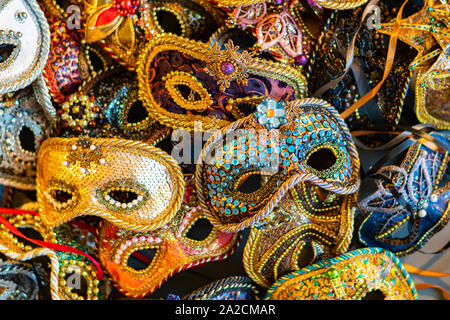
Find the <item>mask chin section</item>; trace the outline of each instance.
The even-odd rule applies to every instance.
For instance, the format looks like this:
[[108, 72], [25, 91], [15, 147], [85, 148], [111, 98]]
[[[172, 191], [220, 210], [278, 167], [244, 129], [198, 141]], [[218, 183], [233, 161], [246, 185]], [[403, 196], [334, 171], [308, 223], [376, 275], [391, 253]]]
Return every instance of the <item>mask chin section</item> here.
[[211, 233], [213, 229], [213, 227], [209, 220], [205, 218], [200, 218], [195, 221], [191, 226], [186, 234], [186, 238], [196, 241], [202, 241], [208, 238], [208, 237]]
[[385, 300], [386, 296], [381, 290], [377, 289], [375, 290], [373, 290], [366, 293], [367, 294], [360, 299], [362, 300]]
[[154, 259], [156, 255], [158, 250], [153, 248], [148, 248], [150, 249], [145, 249], [134, 251], [129, 257], [127, 261], [127, 266], [137, 271], [141, 271], [146, 269], [150, 266]]

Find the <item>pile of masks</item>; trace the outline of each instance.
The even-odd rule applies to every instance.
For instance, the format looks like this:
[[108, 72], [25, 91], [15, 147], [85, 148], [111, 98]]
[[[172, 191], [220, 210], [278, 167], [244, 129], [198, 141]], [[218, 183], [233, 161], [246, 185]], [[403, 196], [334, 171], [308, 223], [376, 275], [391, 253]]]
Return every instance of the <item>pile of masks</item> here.
[[[434, 235], [445, 227], [449, 218], [448, 152], [450, 143], [449, 5], [443, 0], [248, 0], [168, 0], [7, 0], [0, 4], [0, 299], [104, 300], [109, 299], [152, 299], [166, 281], [182, 271], [210, 265], [213, 283], [189, 289], [190, 294], [181, 294], [175, 280], [164, 299], [209, 300], [272, 300], [371, 299], [417, 300], [417, 290], [400, 258], [418, 251]], [[222, 273], [220, 261], [237, 254], [242, 273], [225, 278], [214, 277]]]

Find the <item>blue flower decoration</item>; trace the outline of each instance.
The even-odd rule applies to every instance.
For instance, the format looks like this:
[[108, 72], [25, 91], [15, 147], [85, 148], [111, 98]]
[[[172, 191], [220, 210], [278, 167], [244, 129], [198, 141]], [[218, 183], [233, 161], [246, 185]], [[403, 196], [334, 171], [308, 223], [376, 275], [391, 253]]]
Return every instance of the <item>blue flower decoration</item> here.
[[265, 126], [268, 129], [277, 128], [281, 125], [287, 122], [286, 116], [285, 103], [284, 101], [279, 102], [274, 99], [265, 98], [257, 107], [257, 112], [254, 114], [257, 119], [258, 123]]

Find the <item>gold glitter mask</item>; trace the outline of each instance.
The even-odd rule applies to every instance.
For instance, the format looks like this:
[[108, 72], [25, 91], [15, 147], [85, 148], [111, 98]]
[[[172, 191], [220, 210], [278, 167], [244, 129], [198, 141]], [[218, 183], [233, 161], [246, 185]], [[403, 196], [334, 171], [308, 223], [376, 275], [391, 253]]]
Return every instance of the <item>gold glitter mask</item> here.
[[268, 291], [265, 297], [266, 300], [413, 300], [417, 299], [417, 293], [413, 282], [398, 258], [390, 252], [379, 248], [364, 248], [344, 254], [335, 258], [323, 260], [318, 263], [286, 275], [276, 282]]
[[122, 228], [137, 231], [149, 231], [160, 227], [170, 221], [181, 205], [185, 185], [181, 169], [172, 157], [160, 149], [142, 142], [120, 139], [52, 138], [44, 141], [38, 156], [37, 185], [37, 197], [43, 222], [53, 227], [79, 216], [92, 215], [101, 217]]
[[50, 33], [47, 21], [37, 2], [33, 0], [2, 0], [0, 3], [0, 94], [2, 94], [22, 89], [31, 84], [41, 73], [48, 58], [50, 41]]

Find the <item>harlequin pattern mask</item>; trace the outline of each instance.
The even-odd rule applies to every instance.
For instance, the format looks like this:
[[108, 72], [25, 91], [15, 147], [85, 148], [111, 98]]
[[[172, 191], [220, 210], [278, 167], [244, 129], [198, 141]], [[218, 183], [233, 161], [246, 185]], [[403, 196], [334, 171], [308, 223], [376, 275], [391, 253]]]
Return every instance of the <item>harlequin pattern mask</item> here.
[[303, 97], [306, 83], [304, 77], [299, 71], [292, 67], [271, 61], [257, 58], [247, 51], [240, 51], [231, 40], [222, 46], [216, 41], [213, 46], [200, 42], [196, 42], [172, 35], [156, 36], [147, 44], [140, 57], [139, 67], [137, 71], [140, 91], [140, 96], [152, 117], [164, 125], [175, 128], [183, 128], [193, 130], [195, 121], [201, 121], [204, 130], [222, 127], [233, 120], [231, 100], [245, 99], [245, 97], [270, 95], [275, 98], [289, 100]]
[[[395, 192], [389, 188], [381, 178], [376, 179], [377, 190], [358, 204], [365, 218], [359, 230], [359, 239], [368, 246], [382, 247], [399, 255], [409, 254], [421, 248], [432, 235], [444, 228], [449, 219], [450, 199], [449, 183], [445, 178], [448, 162], [448, 152], [432, 150], [420, 142], [416, 142], [409, 149], [403, 161], [398, 165], [389, 165], [379, 169], [378, 174], [387, 177], [393, 184], [401, 199], [394, 196]], [[449, 148], [450, 144], [450, 137], [447, 131], [438, 131], [430, 134]]]
[[106, 219], [122, 228], [138, 231], [146, 231], [158, 228], [170, 221], [181, 205], [185, 185], [181, 169], [172, 157], [160, 149], [146, 143], [122, 139], [92, 139], [84, 137], [80, 138], [48, 138], [42, 145], [38, 158], [37, 183], [37, 197], [42, 220], [47, 226], [55, 227], [78, 216], [93, 215]]
[[[368, 28], [370, 16], [365, 21], [355, 40], [353, 63], [344, 78], [335, 85], [316, 97], [326, 100], [341, 113], [348, 108], [372, 89], [382, 79], [388, 50], [389, 38], [376, 32], [376, 28]], [[379, 125], [395, 125], [399, 121], [411, 74], [409, 66], [413, 59], [415, 52], [405, 44], [398, 42], [396, 57], [393, 63], [391, 74], [386, 80], [374, 98], [346, 118], [346, 122], [351, 130], [363, 130]], [[358, 28], [364, 9], [360, 8], [354, 10], [338, 11], [332, 14], [318, 42], [318, 48], [311, 59], [312, 63], [309, 72], [308, 82], [310, 91], [314, 93], [331, 80], [341, 76], [346, 68], [346, 58], [347, 50]], [[395, 17], [400, 1], [380, 1], [378, 5], [381, 13], [380, 19], [390, 21]]]
[[365, 248], [346, 253], [338, 257], [324, 260], [300, 270], [287, 275], [278, 280], [267, 292], [265, 299], [272, 300], [417, 300], [417, 292], [411, 279], [398, 258], [393, 254], [380, 248]]
[[244, 250], [243, 261], [246, 272], [255, 282], [264, 287], [268, 287], [282, 276], [311, 264], [321, 258], [335, 256], [346, 252], [352, 238], [353, 226], [353, 215], [356, 202], [357, 193], [349, 195], [339, 195], [324, 190], [311, 183], [302, 183], [291, 188], [269, 215], [257, 225], [251, 227], [250, 233]]
[[196, 176], [198, 193], [202, 204], [214, 225], [224, 230], [240, 230], [253, 224], [268, 215], [283, 197], [289, 189], [302, 182], [310, 182], [325, 190], [339, 194], [351, 194], [357, 191], [360, 183], [358, 171], [359, 165], [359, 158], [351, 136], [345, 124], [335, 109], [323, 100], [313, 99], [296, 100], [287, 103], [266, 98], [257, 108], [257, 112], [222, 129], [209, 139], [202, 151], [201, 157], [204, 161], [197, 165]]
[[0, 181], [3, 185], [25, 190], [31, 190], [35, 189], [35, 184], [37, 155], [42, 142], [49, 134], [49, 122], [46, 118], [42, 107], [37, 101], [35, 92], [31, 86], [17, 92], [10, 97], [4, 96], [0, 98], [0, 141]]
[[44, 15], [36, 1], [32, 0], [28, 1], [22, 0], [5, 0], [0, 3], [0, 95], [6, 93], [22, 89], [31, 84], [41, 73], [47, 60], [49, 52], [50, 34], [49, 27]]
[[[147, 233], [137, 233], [120, 229], [110, 223], [105, 222], [100, 229], [97, 242], [100, 261], [109, 274], [119, 290], [127, 296], [142, 297], [154, 291], [168, 278], [178, 272], [211, 261], [223, 259], [232, 253], [236, 246], [237, 234], [222, 232], [211, 226], [196, 199], [195, 193], [187, 198], [182, 207], [173, 220], [161, 228]], [[204, 225], [204, 230], [200, 231], [201, 225]]]
[[83, 13], [86, 23], [85, 39], [89, 43], [100, 41], [107, 50], [124, 65], [133, 70], [137, 66], [136, 62], [139, 56], [139, 52], [145, 44], [147, 39], [158, 35], [175, 34], [184, 38], [199, 40], [206, 40], [223, 22], [223, 15], [210, 1], [200, 0], [154, 1], [140, 0], [135, 0], [128, 2], [124, 2], [117, 0], [97, 0], [93, 1], [83, 1], [85, 9]]

